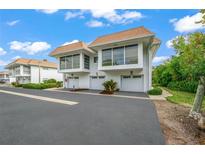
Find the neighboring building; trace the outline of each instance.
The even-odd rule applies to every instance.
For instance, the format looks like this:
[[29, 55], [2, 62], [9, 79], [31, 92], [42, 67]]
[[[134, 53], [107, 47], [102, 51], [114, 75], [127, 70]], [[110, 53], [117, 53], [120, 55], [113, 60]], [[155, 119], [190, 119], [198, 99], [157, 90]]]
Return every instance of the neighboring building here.
[[60, 73], [63, 73], [64, 81], [64, 88], [78, 88], [99, 89], [99, 90], [103, 89], [102, 83], [107, 80], [112, 79], [118, 83], [118, 87], [120, 91], [124, 91], [145, 92], [151, 88], [152, 82], [152, 60], [156, 52], [160, 45], [160, 39], [155, 38], [155, 34], [143, 27], [135, 28], [99, 37], [95, 40], [88, 46], [84, 42], [79, 42], [59, 47], [50, 53], [50, 56], [56, 57], [59, 61], [59, 65], [58, 69]]
[[58, 73], [57, 68], [57, 64], [50, 62], [46, 60], [40, 60], [28, 59], [20, 58], [8, 64], [5, 68], [9, 70], [9, 74], [10, 82], [17, 82], [22, 84], [25, 83], [39, 83], [45, 81], [43, 80], [52, 79], [50, 78], [55, 79], [59, 81], [62, 81], [62, 74]]
[[2, 83], [6, 82], [5, 83], [9, 82], [9, 73], [6, 71], [1, 71], [0, 74], [0, 82]]

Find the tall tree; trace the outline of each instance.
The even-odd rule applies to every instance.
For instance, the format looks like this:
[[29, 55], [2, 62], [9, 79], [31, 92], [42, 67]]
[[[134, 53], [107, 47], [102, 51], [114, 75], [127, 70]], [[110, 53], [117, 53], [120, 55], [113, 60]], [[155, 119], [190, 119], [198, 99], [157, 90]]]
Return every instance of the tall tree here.
[[173, 46], [175, 49], [180, 59], [181, 66], [182, 66], [184, 71], [189, 73], [187, 75], [198, 80], [199, 82], [194, 102], [194, 104], [190, 112], [190, 116], [194, 117], [195, 118], [199, 118], [200, 116], [200, 112], [204, 96], [205, 90], [205, 34], [204, 34], [200, 32], [196, 32], [196, 33], [185, 35], [187, 36], [181, 36], [179, 37], [173, 41]]
[[199, 13], [202, 13], [202, 19], [196, 23], [203, 23], [201, 24], [205, 25], [205, 9], [203, 9], [199, 11], [201, 12]]

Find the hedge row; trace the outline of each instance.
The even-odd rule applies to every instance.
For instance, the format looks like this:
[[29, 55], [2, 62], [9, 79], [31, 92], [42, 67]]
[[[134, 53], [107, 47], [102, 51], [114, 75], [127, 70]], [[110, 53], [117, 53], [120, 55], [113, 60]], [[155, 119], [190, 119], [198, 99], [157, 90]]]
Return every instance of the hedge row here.
[[169, 89], [183, 91], [195, 93], [197, 89], [198, 83], [199, 82], [193, 81], [175, 81], [173, 82], [174, 81], [170, 82], [167, 86]]
[[21, 87], [29, 89], [44, 89], [58, 87], [62, 87], [63, 83], [64, 82], [58, 81], [57, 81], [54, 79], [50, 79], [48, 80], [47, 80], [42, 83], [34, 83], [20, 84], [16, 82], [13, 82], [12, 85], [16, 87]]
[[161, 95], [162, 94], [162, 90], [160, 88], [156, 87], [148, 91], [148, 94], [151, 95]]
[[34, 83], [29, 83], [27, 84], [23, 84], [22, 86], [23, 88], [32, 89], [44, 89], [57, 87], [56, 83], [42, 83], [38, 84]]

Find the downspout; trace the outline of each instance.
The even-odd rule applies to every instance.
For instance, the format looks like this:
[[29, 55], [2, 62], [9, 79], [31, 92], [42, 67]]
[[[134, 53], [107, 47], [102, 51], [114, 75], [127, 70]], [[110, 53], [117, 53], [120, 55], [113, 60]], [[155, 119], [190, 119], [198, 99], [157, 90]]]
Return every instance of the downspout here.
[[40, 62], [38, 62], [39, 72], [39, 82], [40, 84], [40, 79], [41, 75], [40, 70]]

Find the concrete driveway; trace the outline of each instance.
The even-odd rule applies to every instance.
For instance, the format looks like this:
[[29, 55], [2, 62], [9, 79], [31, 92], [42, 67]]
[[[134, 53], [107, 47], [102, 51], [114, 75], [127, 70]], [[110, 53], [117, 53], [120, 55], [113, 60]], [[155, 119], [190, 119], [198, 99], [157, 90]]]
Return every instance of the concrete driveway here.
[[0, 92], [0, 144], [87, 144], [107, 144], [109, 145], [118, 144], [122, 145], [127, 144], [164, 144], [164, 139], [160, 127], [154, 105], [148, 99], [142, 100], [144, 99], [123, 98], [103, 96], [94, 96], [86, 94], [74, 94], [62, 92], [51, 91], [31, 90], [15, 88], [0, 87], [1, 90], [33, 95], [79, 102], [77, 105], [71, 105], [61, 104], [19, 96], [3, 93]]

